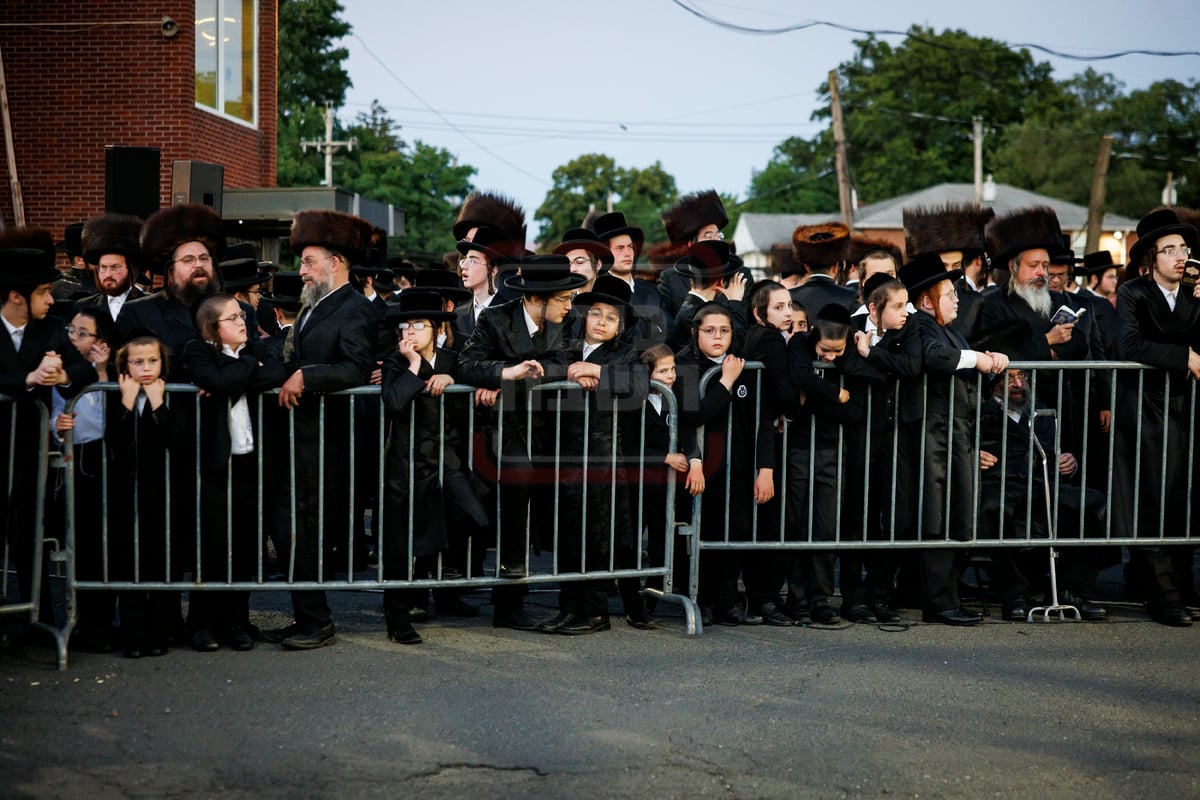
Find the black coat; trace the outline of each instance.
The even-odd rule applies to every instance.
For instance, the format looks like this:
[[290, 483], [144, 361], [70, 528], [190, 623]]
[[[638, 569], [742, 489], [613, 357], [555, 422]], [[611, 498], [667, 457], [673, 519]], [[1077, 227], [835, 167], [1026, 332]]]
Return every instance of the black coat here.
[[[1090, 357], [1087, 329], [1082, 320], [1076, 325], [1068, 342], [1052, 346], [1047, 343], [1045, 334], [1053, 327], [1049, 318], [1040, 316], [1021, 297], [1007, 291], [997, 291], [983, 295], [983, 303], [976, 339], [968, 340], [976, 350], [1004, 353], [1016, 361], [1084, 360]], [[1051, 315], [1061, 306], [1070, 304], [1066, 295], [1060, 292], [1049, 292]]]
[[[126, 303], [117, 322], [117, 340], [114, 344], [121, 345], [128, 341], [135, 330], [144, 329], [152, 331], [171, 353], [170, 370], [166, 377], [168, 382], [192, 383], [185, 360], [179, 357], [187, 343], [200, 336], [191, 309], [161, 291]], [[242, 311], [247, 314], [246, 321], [248, 335], [251, 340], [257, 340], [257, 318], [252, 307], [238, 300]]]
[[706, 301], [698, 295], [689, 293], [683, 300], [667, 337], [666, 344], [677, 352], [687, 346], [693, 340], [692, 325], [695, 315], [699, 309], [711, 302], [724, 308], [731, 318], [733, 334], [731, 350], [741, 351], [748, 326], [748, 318], [744, 302], [730, 300], [719, 292], [712, 301]]
[[[111, 322], [115, 325], [118, 321], [112, 318], [110, 308], [107, 301], [108, 296], [103, 293], [95, 293], [77, 301], [76, 306], [77, 310], [96, 308], [103, 310]], [[146, 293], [136, 286], [132, 286], [125, 302], [126, 304], [145, 297]], [[122, 305], [121, 312], [122, 317], [126, 305]]]
[[954, 283], [958, 295], [959, 303], [956, 319], [949, 326], [956, 331], [968, 342], [973, 342], [978, 334], [983, 303], [985, 295], [981, 292], [971, 288], [967, 283], [965, 278], [961, 278]]
[[972, 536], [973, 511], [976, 495], [973, 480], [978, 459], [975, 447], [975, 435], [978, 394], [977, 372], [973, 369], [957, 369], [961, 354], [969, 346], [956, 333], [938, 325], [934, 316], [919, 310], [908, 317], [906, 328], [913, 327], [922, 347], [922, 376], [904, 382], [901, 389], [900, 429], [897, 477], [896, 536], [905, 539], [966, 539]]
[[857, 292], [853, 289], [837, 284], [831, 276], [817, 273], [810, 276], [804, 284], [790, 290], [793, 303], [800, 305], [808, 314], [810, 323], [826, 305], [838, 305], [852, 312], [857, 305]]
[[[1197, 420], [1190, 416], [1190, 397], [1197, 387], [1186, 371], [1189, 347], [1194, 351], [1200, 350], [1200, 303], [1181, 285], [1173, 312], [1153, 278], [1145, 275], [1127, 281], [1118, 289], [1117, 312], [1120, 322], [1117, 350], [1121, 360], [1137, 361], [1159, 369], [1144, 373], [1140, 389], [1138, 372], [1123, 371], [1119, 374], [1117, 400], [1112, 425], [1115, 437], [1112, 509], [1114, 533], [1127, 531], [1139, 536], [1174, 535], [1184, 530], [1187, 509], [1188, 447], [1196, 438]], [[1135, 526], [1133, 509], [1135, 481], [1139, 479], [1139, 505]], [[1136, 453], [1139, 443], [1141, 449], [1140, 474], [1137, 470]], [[1198, 522], [1193, 510], [1193, 530]], [[1165, 491], [1165, 506], [1160, 499]]]

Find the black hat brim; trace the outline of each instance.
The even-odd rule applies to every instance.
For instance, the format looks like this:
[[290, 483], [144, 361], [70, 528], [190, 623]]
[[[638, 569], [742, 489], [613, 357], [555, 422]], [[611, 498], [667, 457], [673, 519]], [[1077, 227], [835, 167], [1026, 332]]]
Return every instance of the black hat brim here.
[[450, 312], [423, 310], [402, 310], [398, 308], [387, 308], [384, 313], [383, 320], [388, 323], [396, 323], [415, 320], [427, 320], [439, 324], [451, 321], [457, 316], [454, 312]]
[[561, 279], [549, 281], [528, 280], [520, 273], [508, 276], [503, 282], [506, 287], [524, 294], [553, 294], [559, 292], [576, 289], [587, 283], [588, 279], [584, 276], [573, 273]]
[[598, 303], [605, 303], [621, 309], [628, 309], [632, 307], [629, 302], [601, 292], [592, 291], [582, 293], [576, 296], [573, 301], [574, 305], [584, 306], [588, 306]]
[[702, 278], [710, 277], [715, 280], [727, 278], [735, 274], [743, 267], [744, 263], [740, 258], [731, 255], [730, 260], [724, 264], [721, 272], [717, 274], [693, 270], [691, 256], [686, 256], [674, 263], [674, 270], [690, 278]]
[[1185, 239], [1185, 243], [1194, 251], [1197, 247], [1197, 241], [1200, 234], [1194, 226], [1184, 223], [1178, 223], [1159, 228], [1149, 232], [1145, 236], [1141, 236], [1130, 248], [1130, 261], [1135, 263], [1141, 261], [1147, 249], [1152, 246], [1161, 238], [1173, 234], [1179, 234]]
[[926, 289], [944, 280], [956, 281], [964, 275], [963, 270], [957, 269], [930, 276], [919, 281], [911, 286], [907, 287], [910, 299], [922, 292]]

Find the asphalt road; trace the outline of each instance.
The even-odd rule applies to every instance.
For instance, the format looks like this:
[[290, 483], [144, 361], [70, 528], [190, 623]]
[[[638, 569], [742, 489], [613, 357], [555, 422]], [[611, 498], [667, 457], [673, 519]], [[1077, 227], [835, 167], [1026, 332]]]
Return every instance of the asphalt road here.
[[[262, 643], [249, 653], [173, 651], [160, 659], [74, 654], [68, 672], [57, 672], [51, 648], [33, 641], [0, 651], [0, 798], [351, 797], [693, 798], [698, 797], [1192, 798], [1200, 795], [1200, 628], [1165, 629], [1131, 607], [1118, 607], [1107, 623], [986, 624], [969, 630], [918, 624], [890, 633], [871, 625], [818, 628], [709, 628], [701, 638], [687, 638], [677, 609], [660, 608], [661, 629], [644, 633], [618, 622], [609, 633], [573, 638], [491, 629], [488, 618], [436, 620], [420, 627], [426, 644], [407, 648], [386, 641], [378, 594], [332, 595], [340, 641], [319, 651], [292, 653]], [[255, 622], [273, 627], [286, 619], [286, 594], [255, 595]], [[553, 593], [532, 596], [530, 609], [548, 617], [555, 610]]]

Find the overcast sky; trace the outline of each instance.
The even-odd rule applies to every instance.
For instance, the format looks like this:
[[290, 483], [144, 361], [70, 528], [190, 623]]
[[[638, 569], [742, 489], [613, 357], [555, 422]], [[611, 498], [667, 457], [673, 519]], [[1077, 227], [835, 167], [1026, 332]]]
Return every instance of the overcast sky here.
[[[441, 146], [478, 169], [475, 187], [505, 191], [523, 203], [530, 221], [550, 185], [553, 169], [584, 153], [612, 155], [620, 166], [643, 167], [659, 160], [683, 193], [711, 187], [744, 199], [753, 173], [767, 164], [774, 145], [791, 135], [810, 136], [824, 124], [809, 121], [827, 72], [853, 56], [855, 34], [820, 26], [776, 35], [739, 34], [696, 18], [671, 0], [512, 0], [501, 2], [438, 0], [342, 0], [353, 34], [344, 40], [352, 86], [341, 114], [347, 122], [377, 99], [402, 126], [401, 137]], [[914, 23], [1012, 42], [1040, 44], [1070, 54], [1095, 55], [1131, 49], [1200, 51], [1200, 1], [1156, 0], [1140, 3], [1105, 0], [1014, 0], [983, 4], [961, 0], [902, 3], [873, 0], [821, 4], [775, 0], [684, 1], [688, 5], [729, 23], [758, 28], [780, 28], [816, 19], [869, 30], [905, 30]], [[1034, 51], [1034, 59], [1050, 61], [1059, 80], [1092, 66], [1137, 89], [1164, 78], [1194, 80], [1200, 73], [1200, 58], [1132, 55], [1104, 61], [1073, 61]], [[894, 45], [902, 37], [883, 36]]]

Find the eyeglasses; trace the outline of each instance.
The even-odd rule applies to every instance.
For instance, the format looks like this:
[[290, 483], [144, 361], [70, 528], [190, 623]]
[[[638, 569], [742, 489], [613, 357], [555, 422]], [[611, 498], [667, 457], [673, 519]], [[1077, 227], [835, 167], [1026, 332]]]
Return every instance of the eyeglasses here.
[[311, 257], [300, 260], [300, 265], [302, 268], [313, 269], [318, 264], [325, 261], [333, 261], [333, 256], [325, 256], [327, 257], [315, 258]]
[[586, 313], [589, 317], [612, 324], [617, 324], [620, 322], [620, 318], [617, 314], [602, 312], [597, 309], [591, 309]]
[[570, 264], [576, 266], [595, 266], [595, 258], [585, 256], [581, 256], [569, 260]]
[[553, 296], [548, 299], [552, 302], [555, 302], [562, 305], [569, 305], [572, 301], [572, 296], [568, 295], [566, 296]]
[[1191, 248], [1185, 245], [1170, 245], [1156, 251], [1158, 254], [1162, 254], [1172, 258], [1178, 254], [1186, 257], [1190, 255], [1192, 251]]
[[91, 338], [97, 338], [97, 334], [86, 330], [82, 328], [75, 327], [71, 325], [67, 325], [64, 329], [69, 338], [78, 338], [82, 339]]
[[411, 329], [417, 331], [423, 331], [433, 326], [423, 321], [417, 321], [415, 322], [400, 322], [397, 326], [400, 331]]
[[487, 261], [484, 259], [477, 256], [469, 256], [460, 259], [458, 263], [460, 267], [487, 266]]
[[698, 237], [698, 240], [702, 241], [709, 240], [719, 240], [723, 241], [725, 237], [723, 232], [719, 231], [711, 232], [706, 232]]
[[227, 317], [218, 318], [217, 322], [234, 322], [240, 320], [244, 322], [248, 316], [244, 311], [240, 311]]
[[211, 265], [213, 262], [212, 256], [208, 254], [204, 254], [199, 256], [189, 255], [183, 257], [175, 260], [175, 263], [180, 263], [188, 267], [192, 267], [198, 264], [205, 266]]
[[[98, 273], [118, 273], [128, 268], [123, 265], [118, 265], [102, 264], [96, 267]], [[185, 260], [184, 263], [188, 263]]]
[[710, 327], [712, 326], [698, 329], [698, 333], [711, 337], [715, 337], [719, 336], [723, 338], [728, 337], [732, 335], [732, 329], [727, 327]]

